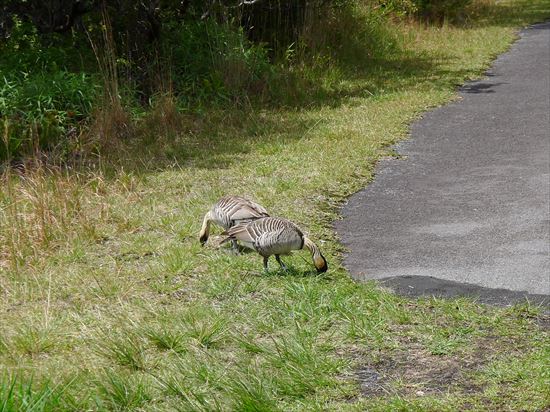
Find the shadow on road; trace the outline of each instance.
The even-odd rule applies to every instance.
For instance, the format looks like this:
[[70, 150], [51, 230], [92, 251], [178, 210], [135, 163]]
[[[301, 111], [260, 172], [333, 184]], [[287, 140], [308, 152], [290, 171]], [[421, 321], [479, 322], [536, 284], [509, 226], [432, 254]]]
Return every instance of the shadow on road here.
[[454, 298], [467, 296], [476, 299], [480, 302], [500, 306], [507, 306], [523, 302], [529, 302], [538, 305], [545, 306], [550, 308], [550, 295], [530, 294], [525, 292], [494, 288], [488, 288], [466, 283], [450, 281], [427, 276], [403, 276], [382, 279], [380, 282], [382, 285], [390, 288], [399, 294], [412, 297], [429, 296], [433, 296], [443, 298]]

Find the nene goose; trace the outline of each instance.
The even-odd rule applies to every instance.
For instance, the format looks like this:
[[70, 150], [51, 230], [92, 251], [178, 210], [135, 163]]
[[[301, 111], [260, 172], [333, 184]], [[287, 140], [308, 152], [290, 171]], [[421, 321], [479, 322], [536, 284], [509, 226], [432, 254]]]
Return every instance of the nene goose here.
[[[210, 228], [210, 223], [213, 222], [227, 230], [240, 223], [244, 223], [256, 219], [270, 216], [264, 207], [254, 202], [244, 198], [236, 196], [224, 196], [217, 203], [213, 205], [209, 212], [204, 216], [203, 222], [199, 237], [201, 245], [204, 245], [208, 240]], [[233, 241], [233, 248], [237, 251], [237, 242]]]
[[272, 217], [265, 217], [249, 222], [240, 224], [233, 227], [224, 232], [227, 236], [221, 243], [239, 240], [246, 246], [251, 248], [258, 252], [263, 258], [264, 269], [268, 271], [268, 260], [271, 255], [275, 255], [276, 260], [285, 271], [287, 269], [285, 265], [280, 259], [280, 255], [288, 255], [293, 250], [300, 250], [306, 248], [311, 252], [314, 265], [319, 273], [327, 271], [328, 267], [326, 260], [315, 243], [305, 236], [299, 228], [293, 223], [285, 219]]

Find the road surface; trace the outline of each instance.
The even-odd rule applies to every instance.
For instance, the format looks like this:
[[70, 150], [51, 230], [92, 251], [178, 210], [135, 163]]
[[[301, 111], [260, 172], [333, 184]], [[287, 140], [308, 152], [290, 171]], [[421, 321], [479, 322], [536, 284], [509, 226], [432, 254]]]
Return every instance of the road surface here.
[[402, 159], [380, 161], [374, 181], [365, 189], [353, 195], [342, 210], [343, 220], [335, 223], [336, 229], [348, 251], [343, 262], [357, 280], [377, 279], [400, 293], [409, 295], [478, 296], [481, 301], [506, 304], [525, 299], [547, 302], [550, 291], [550, 21], [525, 29], [510, 51], [500, 56], [483, 79], [469, 83], [460, 89], [461, 100], [427, 113], [412, 125], [410, 138], [395, 147]]

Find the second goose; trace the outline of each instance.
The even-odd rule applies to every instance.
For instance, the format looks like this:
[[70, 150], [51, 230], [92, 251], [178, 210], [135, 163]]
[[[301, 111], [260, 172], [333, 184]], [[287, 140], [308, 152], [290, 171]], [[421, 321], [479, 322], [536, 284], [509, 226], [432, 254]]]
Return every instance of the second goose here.
[[258, 252], [263, 258], [264, 269], [268, 271], [268, 261], [270, 256], [274, 255], [281, 267], [286, 270], [286, 267], [280, 258], [280, 255], [288, 255], [293, 250], [307, 249], [311, 252], [313, 263], [319, 273], [327, 271], [328, 265], [326, 260], [315, 243], [310, 240], [295, 224], [285, 219], [272, 217], [265, 217], [250, 222], [237, 225], [224, 232], [227, 236], [221, 243], [229, 241], [239, 241]]
[[[209, 235], [211, 221], [222, 227], [226, 230], [238, 224], [269, 216], [267, 210], [262, 206], [257, 203], [242, 197], [236, 196], [225, 196], [218, 200], [205, 215], [203, 221], [199, 237], [202, 246], [207, 242]], [[233, 240], [233, 246], [236, 250], [237, 244]]]

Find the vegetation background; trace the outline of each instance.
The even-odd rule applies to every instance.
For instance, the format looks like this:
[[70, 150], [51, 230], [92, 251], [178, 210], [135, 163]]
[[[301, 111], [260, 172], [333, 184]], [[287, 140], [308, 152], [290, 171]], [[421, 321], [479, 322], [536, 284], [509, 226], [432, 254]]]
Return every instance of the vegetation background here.
[[[370, 181], [376, 159], [392, 155], [391, 144], [406, 136], [408, 124], [423, 111], [454, 98], [457, 85], [484, 72], [493, 57], [508, 48], [518, 27], [550, 17], [550, 1], [434, 0], [277, 0], [25, 1], [0, 1], [0, 153], [1, 165], [0, 200], [0, 411], [124, 410], [541, 410], [550, 404], [548, 315], [528, 302], [508, 308], [487, 307], [468, 299], [404, 299], [370, 284], [355, 284], [338, 262], [342, 249], [331, 228], [341, 200]], [[202, 250], [196, 240], [202, 216], [216, 199], [227, 192], [255, 198], [276, 215], [289, 216], [319, 240], [332, 270], [319, 277], [298, 253], [290, 259], [292, 271], [258, 276], [262, 264], [253, 253], [235, 257], [214, 245]]]
[[[0, 108], [4, 133], [4, 143], [0, 149], [0, 157], [13, 159], [41, 150], [67, 156], [74, 154], [75, 145], [89, 143], [93, 152], [109, 140], [123, 137], [158, 103], [175, 105], [179, 111], [196, 112], [212, 106], [259, 104], [281, 105], [306, 103], [312, 92], [323, 93], [315, 84], [331, 65], [353, 67], [390, 54], [396, 42], [384, 33], [385, 18], [391, 15], [411, 16], [441, 23], [445, 20], [465, 20], [465, 9], [471, 0], [394, 0], [388, 1], [322, 0], [184, 1], [156, 0], [142, 1], [58, 0], [49, 2], [27, 1], [4, 1], [0, 27], [2, 61], [0, 70], [3, 80], [0, 92]], [[91, 122], [95, 122], [94, 132], [89, 132]]]

